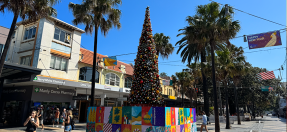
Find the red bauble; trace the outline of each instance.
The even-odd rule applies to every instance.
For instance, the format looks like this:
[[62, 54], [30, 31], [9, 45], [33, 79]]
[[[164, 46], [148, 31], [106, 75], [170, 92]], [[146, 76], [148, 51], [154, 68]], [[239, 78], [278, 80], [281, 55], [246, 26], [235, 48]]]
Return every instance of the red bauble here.
[[143, 81], [143, 80], [141, 80], [140, 82], [142, 85]]
[[148, 46], [148, 50], [151, 50], [150, 46], [149, 48]]
[[155, 75], [158, 77], [159, 77], [159, 75]]

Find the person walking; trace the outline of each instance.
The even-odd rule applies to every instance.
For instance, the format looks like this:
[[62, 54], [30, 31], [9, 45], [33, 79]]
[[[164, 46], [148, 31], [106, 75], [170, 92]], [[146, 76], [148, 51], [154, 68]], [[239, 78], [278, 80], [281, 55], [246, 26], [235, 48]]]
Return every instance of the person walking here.
[[24, 131], [29, 132], [36, 132], [36, 128], [39, 127], [39, 123], [38, 119], [39, 120], [37, 115], [37, 111], [33, 110], [31, 114], [26, 120], [24, 123], [24, 126], [27, 126], [26, 130]]
[[42, 130], [44, 130], [44, 126], [43, 121], [44, 120], [43, 115], [44, 115], [43, 110], [43, 106], [41, 105], [42, 106], [38, 109], [38, 113], [39, 125], [40, 125], [42, 126]]
[[203, 127], [205, 127], [206, 131], [207, 132], [208, 132], [207, 125], [206, 127], [207, 123], [207, 117], [204, 111], [202, 111], [202, 115], [204, 115], [202, 117], [203, 123], [202, 123], [200, 132], [202, 132]]
[[53, 125], [54, 127], [54, 122], [58, 123], [56, 124], [58, 125], [55, 127], [59, 127], [59, 119], [60, 113], [59, 108], [56, 108], [55, 117], [55, 122], [54, 120]]
[[64, 128], [65, 124], [65, 121], [67, 116], [65, 115], [67, 115], [66, 110], [66, 108], [64, 108], [62, 113], [61, 118], [63, 122], [62, 124], [62, 128]]
[[67, 113], [67, 116], [65, 122], [64, 120], [65, 124], [64, 132], [70, 132], [72, 129], [71, 124], [73, 121], [72, 122], [73, 117], [72, 112], [70, 109]]

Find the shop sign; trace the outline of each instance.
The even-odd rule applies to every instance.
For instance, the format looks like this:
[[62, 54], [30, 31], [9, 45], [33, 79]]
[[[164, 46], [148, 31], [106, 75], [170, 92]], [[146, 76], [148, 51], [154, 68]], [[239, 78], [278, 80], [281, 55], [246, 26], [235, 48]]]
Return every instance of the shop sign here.
[[170, 96], [167, 98], [174, 100], [176, 100], [176, 97], [174, 96]]
[[49, 78], [41, 77], [37, 76], [35, 77], [34, 77], [33, 81], [41, 82], [50, 83], [62, 85], [65, 85], [65, 80], [61, 80]]
[[119, 101], [127, 101], [127, 97], [121, 97], [116, 99]]
[[73, 96], [73, 100], [88, 100], [88, 96]]
[[40, 93], [53, 94], [57, 94], [68, 95], [72, 95], [72, 96], [76, 93], [72, 92], [68, 92], [63, 90], [53, 90], [41, 88], [35, 88], [34, 91], [36, 93]]
[[7, 90], [3, 90], [3, 93], [9, 94], [10, 93], [25, 93], [26, 91], [26, 89], [5, 89]]

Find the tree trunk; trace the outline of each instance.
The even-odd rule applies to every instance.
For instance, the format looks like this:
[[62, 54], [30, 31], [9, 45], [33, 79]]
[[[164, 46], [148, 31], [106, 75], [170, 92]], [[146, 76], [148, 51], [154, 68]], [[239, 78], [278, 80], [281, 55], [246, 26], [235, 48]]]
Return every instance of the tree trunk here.
[[237, 93], [237, 89], [235, 84], [234, 89], [235, 98], [236, 110], [237, 116], [238, 124], [241, 124], [240, 116], [239, 111], [238, 100]]
[[209, 109], [209, 101], [208, 94], [207, 81], [204, 71], [203, 64], [202, 62], [206, 62], [206, 58], [205, 53], [203, 50], [201, 53], [201, 72], [203, 81], [203, 88], [204, 104], [204, 109], [207, 116], [211, 115], [210, 114]]
[[214, 39], [211, 39], [210, 42], [211, 47], [211, 51], [212, 67], [212, 78], [213, 88], [214, 104], [214, 108], [215, 124], [215, 132], [220, 132], [219, 116], [218, 113], [217, 95], [216, 84], [215, 72], [214, 55], [215, 57], [214, 51], [214, 47], [215, 43]]
[[12, 36], [15, 29], [16, 23], [18, 18], [19, 12], [20, 11], [16, 11], [14, 14], [13, 20], [8, 34], [4, 47], [3, 53], [2, 53], [0, 61], [0, 78], [2, 74], [2, 71], [4, 64], [7, 54], [9, 47], [11, 43]]
[[95, 86], [95, 81], [96, 71], [98, 70], [97, 61], [97, 42], [98, 30], [98, 26], [96, 23], [95, 27], [95, 31], [94, 46], [94, 52], [93, 59], [93, 63], [92, 72], [93, 70], [92, 75], [92, 82], [91, 95], [91, 99], [90, 106], [94, 106], [94, 102]]
[[227, 84], [228, 83], [224, 82], [225, 91], [226, 105], [226, 129], [230, 129], [230, 123], [229, 114], [229, 110], [228, 103], [229, 105], [228, 98], [228, 93]]
[[220, 111], [220, 116], [224, 115], [223, 114], [223, 111], [222, 106], [223, 108], [222, 104], [221, 93], [220, 85], [218, 88], [219, 99]]
[[181, 84], [181, 88], [182, 100], [182, 107], [184, 107], [184, 101], [183, 88], [183, 84]]

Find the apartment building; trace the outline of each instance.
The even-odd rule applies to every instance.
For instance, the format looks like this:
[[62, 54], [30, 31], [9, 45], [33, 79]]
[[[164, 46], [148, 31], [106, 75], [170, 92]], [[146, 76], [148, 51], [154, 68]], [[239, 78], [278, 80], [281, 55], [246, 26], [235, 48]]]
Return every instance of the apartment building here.
[[[24, 21], [18, 22], [8, 52], [5, 63], [13, 64], [30, 69], [36, 69], [41, 72], [30, 74], [26, 74], [20, 77], [15, 76], [12, 78], [5, 78], [3, 94], [1, 94], [1, 111], [0, 116], [5, 118], [7, 124], [22, 125], [31, 109], [36, 109], [39, 105], [43, 105], [45, 109], [45, 113], [50, 113], [55, 108], [60, 108], [61, 111], [64, 108], [74, 108], [74, 111], [80, 120], [85, 121], [87, 108], [89, 104], [91, 89], [91, 79], [93, 52], [80, 47], [81, 43], [81, 36], [85, 31], [53, 17], [43, 18], [35, 22]], [[96, 79], [95, 101], [97, 106], [108, 106], [123, 105], [130, 90], [131, 82], [131, 77], [133, 73], [133, 69], [131, 65], [118, 61], [117, 66], [109, 67], [105, 67], [101, 61], [99, 64]], [[52, 121], [46, 116], [44, 123], [49, 123]], [[16, 120], [10, 120], [12, 115], [20, 118]], [[99, 60], [106, 56], [98, 54]], [[0, 40], [1, 44], [5, 44], [6, 40]], [[9, 33], [9, 29], [5, 28], [5, 32]], [[19, 114], [18, 111], [21, 111], [25, 114]]]

